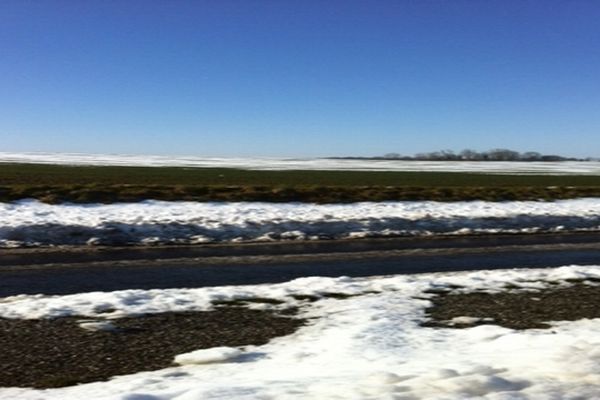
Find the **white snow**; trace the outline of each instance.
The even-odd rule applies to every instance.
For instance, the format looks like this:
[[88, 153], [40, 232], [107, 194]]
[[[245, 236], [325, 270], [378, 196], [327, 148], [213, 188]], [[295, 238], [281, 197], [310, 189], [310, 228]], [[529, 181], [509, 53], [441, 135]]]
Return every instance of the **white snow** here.
[[464, 316], [460, 316], [458, 317], [454, 317], [448, 322], [452, 325], [460, 325], [464, 324], [467, 325], [471, 325], [480, 322], [491, 322], [494, 320], [491, 318], [483, 318]]
[[93, 320], [78, 320], [78, 326], [85, 330], [92, 331], [104, 331], [108, 332], [117, 330], [117, 327], [113, 323], [109, 321]]
[[[300, 316], [311, 317], [308, 324], [289, 336], [277, 338], [262, 346], [247, 346], [242, 349], [205, 349], [188, 358], [199, 360], [212, 353], [226, 361], [199, 365], [184, 365], [156, 371], [116, 377], [111, 380], [57, 389], [39, 390], [16, 388], [0, 388], [0, 398], [15, 400], [55, 400], [104, 399], [124, 400], [335, 399], [492, 399], [597, 399], [600, 383], [600, 319], [553, 323], [553, 328], [517, 331], [492, 325], [483, 325], [466, 329], [424, 328], [418, 324], [425, 319], [424, 310], [429, 304], [427, 289], [454, 288], [460, 284], [459, 291], [485, 290], [492, 292], [504, 290], [507, 284], [534, 292], [554, 282], [569, 286], [567, 279], [600, 278], [600, 266], [568, 266], [559, 268], [534, 270], [504, 270], [412, 275], [368, 278], [303, 278], [281, 284], [192, 289], [134, 290], [106, 293], [88, 293], [66, 296], [17, 296], [0, 299], [0, 316], [8, 318], [34, 318], [64, 315], [85, 315], [93, 318], [110, 307], [116, 309], [112, 316], [180, 310], [211, 309], [211, 300], [268, 297], [283, 300], [283, 305], [260, 304], [267, 308], [301, 306]], [[362, 295], [340, 300], [325, 298], [312, 303], [295, 300], [292, 295], [318, 295], [330, 292]]]
[[187, 353], [177, 355], [174, 360], [175, 363], [181, 365], [187, 365], [206, 364], [230, 361], [241, 355], [243, 353], [239, 348], [225, 347], [213, 347], [215, 348], [202, 349]]
[[182, 167], [226, 168], [237, 168], [251, 170], [351, 170], [374, 171], [420, 171], [465, 172], [497, 174], [575, 175], [600, 175], [600, 162], [595, 161], [575, 162], [492, 162], [448, 161], [414, 161], [311, 158], [213, 158], [190, 156], [169, 156], [147, 155], [60, 153], [20, 153], [0, 152], [0, 162], [79, 165], [175, 166]]
[[536, 201], [488, 202], [483, 201], [455, 202], [414, 201], [400, 202], [367, 202], [348, 204], [329, 204], [234, 202], [213, 203], [146, 201], [138, 203], [98, 204], [71, 204], [51, 205], [32, 200], [26, 200], [10, 203], [0, 203], [0, 247], [11, 247], [45, 245], [88, 245], [188, 243], [293, 240], [395, 236], [441, 235], [457, 235], [487, 233], [550, 232], [600, 229], [600, 198], [585, 198], [550, 202]]

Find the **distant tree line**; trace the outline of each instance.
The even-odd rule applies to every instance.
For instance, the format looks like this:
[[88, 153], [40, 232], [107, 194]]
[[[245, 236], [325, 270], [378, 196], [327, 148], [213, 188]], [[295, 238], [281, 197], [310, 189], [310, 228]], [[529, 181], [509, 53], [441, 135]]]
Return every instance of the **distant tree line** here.
[[564, 157], [557, 155], [547, 155], [532, 151], [522, 153], [517, 151], [506, 149], [494, 149], [480, 152], [470, 149], [466, 149], [459, 152], [455, 152], [451, 150], [446, 150], [424, 153], [418, 153], [413, 156], [405, 156], [398, 153], [388, 153], [379, 157], [335, 157], [338, 158], [354, 158], [369, 159], [392, 160], [437, 161], [523, 161], [527, 162], [540, 161], [550, 162], [553, 161], [592, 161], [592, 158], [584, 158], [586, 159]]

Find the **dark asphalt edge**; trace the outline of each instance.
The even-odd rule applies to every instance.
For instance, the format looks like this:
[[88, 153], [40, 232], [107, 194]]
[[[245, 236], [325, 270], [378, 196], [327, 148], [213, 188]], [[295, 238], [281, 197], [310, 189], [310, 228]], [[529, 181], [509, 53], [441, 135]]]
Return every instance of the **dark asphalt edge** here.
[[394, 250], [413, 250], [479, 248], [536, 245], [552, 245], [600, 243], [600, 232], [588, 232], [577, 232], [518, 234], [457, 235], [417, 237], [398, 237], [297, 241], [228, 243], [214, 243], [198, 245], [130, 246], [68, 246], [0, 249], [0, 270], [8, 266], [29, 265], [94, 263], [106, 261], [115, 262], [153, 260], [174, 261], [184, 259], [197, 259], [258, 256], [270, 257], [339, 254], [365, 253], [376, 251], [381, 253]]
[[0, 267], [0, 273], [5, 272], [43, 270], [70, 270], [90, 268], [111, 268], [116, 269], [126, 267], [155, 268], [163, 268], [166, 264], [179, 267], [199, 267], [226, 265], [231, 266], [258, 265], [300, 264], [305, 263], [337, 263], [345, 261], [351, 262], [375, 260], [389, 260], [413, 257], [430, 257], [472, 255], [486, 255], [504, 253], [524, 253], [570, 251], [588, 251], [593, 250], [600, 251], [600, 242], [598, 243], [572, 243], [494, 246], [487, 247], [447, 248], [418, 248], [396, 250], [318, 253], [265, 255], [223, 256], [141, 259], [127, 260], [109, 260], [82, 262], [31, 264], [4, 265]]

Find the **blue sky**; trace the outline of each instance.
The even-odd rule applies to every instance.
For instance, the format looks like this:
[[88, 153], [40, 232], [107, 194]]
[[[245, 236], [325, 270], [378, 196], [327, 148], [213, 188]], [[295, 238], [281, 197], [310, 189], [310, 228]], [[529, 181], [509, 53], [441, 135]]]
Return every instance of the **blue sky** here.
[[425, 151], [471, 148], [482, 150], [500, 147], [576, 156], [600, 156], [600, 3], [596, 1], [421, 0], [391, 1], [264, 0], [166, 1], [52, 1], [2, 0], [0, 10], [0, 151], [52, 151], [109, 153], [187, 154], [205, 156], [299, 156], [409, 154]]

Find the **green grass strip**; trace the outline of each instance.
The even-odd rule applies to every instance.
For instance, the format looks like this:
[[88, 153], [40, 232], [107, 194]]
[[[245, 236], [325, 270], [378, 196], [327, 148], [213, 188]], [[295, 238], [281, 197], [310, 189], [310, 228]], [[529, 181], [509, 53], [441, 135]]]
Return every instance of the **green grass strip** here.
[[323, 203], [365, 201], [422, 200], [450, 201], [465, 200], [548, 200], [600, 196], [600, 176], [505, 175], [447, 172], [347, 171], [256, 171], [220, 168], [149, 167], [103, 166], [75, 166], [28, 164], [0, 164], [0, 201], [4, 202], [28, 198], [35, 198], [49, 203], [70, 202], [100, 202], [107, 203], [151, 199], [166, 200], [221, 201], [263, 201], [282, 202], [295, 201]]

